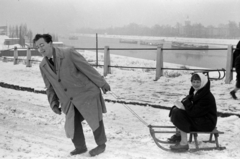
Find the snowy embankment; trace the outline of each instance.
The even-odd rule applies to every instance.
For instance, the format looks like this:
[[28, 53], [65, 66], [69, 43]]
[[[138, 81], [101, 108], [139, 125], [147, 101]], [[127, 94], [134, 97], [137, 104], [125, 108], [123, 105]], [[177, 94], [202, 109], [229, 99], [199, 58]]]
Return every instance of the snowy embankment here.
[[[3, 88], [0, 87], [0, 142], [0, 158], [10, 158], [8, 159], [23, 158], [36, 159], [41, 158], [45, 159], [74, 158], [90, 158], [88, 153], [72, 157], [68, 153], [74, 148], [70, 140], [65, 137], [64, 128], [64, 115], [59, 116], [54, 114], [49, 107], [46, 95]], [[222, 151], [202, 151], [194, 153], [182, 153], [178, 154], [164, 151], [157, 147], [150, 136], [148, 127], [141, 122], [125, 108], [123, 104], [106, 102], [108, 112], [104, 116], [104, 120], [108, 139], [106, 152], [94, 158], [103, 159], [147, 159], [164, 158], [177, 159], [193, 158], [200, 159], [204, 158], [209, 159], [215, 158], [220, 159], [235, 159], [240, 158], [239, 150], [240, 144], [239, 132], [240, 128], [240, 119], [236, 116], [232, 116], [224, 118], [219, 117], [217, 128], [226, 134], [220, 135], [219, 141], [221, 145], [228, 148]], [[156, 104], [171, 107], [176, 99], [181, 98], [187, 94], [190, 87], [190, 78], [191, 76], [189, 71], [164, 71], [164, 76], [157, 81], [154, 81], [156, 71], [140, 69], [134, 70], [112, 68], [112, 73], [105, 78], [111, 86], [112, 92], [117, 95], [119, 100], [142, 102]], [[0, 61], [0, 82], [8, 83], [25, 87], [29, 87], [40, 90], [44, 90], [44, 85], [38, 67], [38, 63], [34, 63], [32, 67], [27, 67], [22, 63], [15, 65], [11, 62], [4, 62]], [[239, 100], [233, 100], [228, 93], [234, 87], [235, 81], [230, 84], [225, 84], [223, 80], [211, 82], [211, 89], [216, 99], [218, 111], [240, 114]], [[134, 111], [145, 121], [149, 124], [156, 125], [171, 125], [168, 116], [168, 110], [158, 109], [147, 106], [127, 105]], [[134, 66], [155, 67], [155, 62], [151, 61], [117, 56], [113, 56], [111, 65], [119, 64], [129, 66]], [[88, 125], [84, 121], [84, 130], [86, 138], [87, 146], [89, 150], [96, 146], [94, 142], [92, 133]], [[207, 135], [199, 135], [200, 146], [210, 146], [200, 141], [208, 139]], [[88, 52], [81, 52], [87, 59], [95, 55]], [[115, 99], [110, 92], [103, 97], [106, 99]], [[182, 66], [165, 63], [163, 67], [180, 67]], [[102, 75], [104, 70], [101, 68], [96, 68]], [[171, 134], [165, 134], [163, 138], [168, 138]], [[194, 148], [194, 143], [190, 143], [190, 147]], [[98, 59], [103, 60], [101, 55]]]

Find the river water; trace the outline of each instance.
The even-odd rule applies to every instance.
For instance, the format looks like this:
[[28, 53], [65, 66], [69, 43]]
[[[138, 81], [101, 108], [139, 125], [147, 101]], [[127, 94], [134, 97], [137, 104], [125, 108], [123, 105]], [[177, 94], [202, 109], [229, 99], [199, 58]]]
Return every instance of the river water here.
[[[98, 36], [98, 48], [103, 48], [108, 45], [110, 49], [113, 48], [156, 48], [156, 46], [152, 46], [142, 45], [139, 44], [140, 40], [149, 41], [164, 39], [165, 41], [162, 48], [171, 48], [171, 41], [175, 41], [192, 43], [198, 45], [207, 44], [211, 48], [225, 48], [226, 50], [163, 50], [163, 61], [173, 63], [180, 64], [186, 66], [186, 65], [200, 67], [215, 69], [219, 69], [227, 67], [226, 66], [227, 53], [227, 48], [230, 44], [235, 47], [238, 41], [239, 40], [217, 39], [206, 39], [174, 38], [152, 37], [139, 37], [133, 36], [135, 37], [124, 36], [126, 37], [118, 36]], [[96, 48], [96, 36], [94, 35], [89, 36], [83, 35], [79, 35], [77, 40], [70, 40], [67, 38], [58, 38], [66, 45], [73, 46], [76, 48]], [[156, 50], [110, 50], [110, 54], [114, 54], [151, 60], [156, 60]], [[138, 44], [122, 43], [119, 42], [121, 38], [128, 39], [133, 39], [138, 41]], [[103, 52], [103, 50], [99, 50], [99, 52]]]

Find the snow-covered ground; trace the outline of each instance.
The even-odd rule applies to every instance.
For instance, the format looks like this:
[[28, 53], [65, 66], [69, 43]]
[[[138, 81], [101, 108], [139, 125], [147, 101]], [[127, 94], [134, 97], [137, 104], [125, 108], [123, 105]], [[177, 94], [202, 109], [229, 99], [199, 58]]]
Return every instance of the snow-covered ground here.
[[[68, 153], [75, 148], [70, 139], [66, 138], [64, 130], [64, 115], [57, 115], [53, 113], [49, 106], [46, 95], [4, 88], [0, 87], [0, 158], [15, 159], [21, 158], [32, 159], [51, 159], [90, 158], [88, 153], [71, 157]], [[193, 153], [175, 153], [164, 151], [157, 147], [150, 135], [148, 127], [145, 125], [128, 110], [125, 105], [118, 103], [106, 102], [108, 112], [104, 116], [104, 122], [108, 139], [106, 152], [94, 158], [103, 159], [155, 159], [159, 158], [180, 159], [189, 159], [193, 158], [200, 159], [240, 159], [240, 132], [240, 119], [236, 116], [232, 116], [223, 118], [218, 117], [218, 130], [225, 132], [219, 138], [220, 145], [226, 147], [226, 150], [220, 151], [216, 150], [212, 151], [201, 151]], [[181, 98], [187, 94], [190, 87], [191, 71], [174, 71], [168, 70], [164, 71], [164, 75], [158, 81], [154, 81], [155, 77], [155, 70], [146, 69], [127, 69], [111, 68], [112, 72], [105, 78], [111, 86], [112, 91], [103, 96], [106, 99], [116, 100], [112, 94], [112, 92], [117, 95], [118, 100], [125, 101], [145, 103], [171, 107], [176, 99]], [[44, 84], [41, 77], [38, 66], [38, 62], [33, 63], [32, 67], [26, 67], [23, 62], [16, 65], [11, 62], [4, 62], [0, 61], [0, 82], [17, 85], [24, 87], [30, 87], [39, 90], [44, 90]], [[224, 80], [212, 81], [211, 85], [211, 89], [216, 99], [219, 112], [224, 112], [240, 114], [239, 100], [234, 100], [230, 97], [229, 92], [234, 87], [235, 81], [234, 79], [231, 84], [225, 84]], [[130, 103], [128, 106], [144, 120], [147, 124], [158, 125], [171, 125], [168, 115], [169, 111], [164, 109], [158, 109], [147, 106], [131, 105]], [[131, 66], [140, 67], [155, 67], [155, 62], [153, 61], [122, 57], [120, 56], [111, 56], [111, 65]], [[86, 122], [84, 122], [84, 129], [88, 150], [96, 147], [91, 130]], [[200, 146], [212, 146], [212, 144], [206, 144], [201, 141], [207, 140], [209, 136], [205, 135], [199, 135]], [[87, 51], [81, 52], [88, 60], [94, 59], [95, 54]], [[164, 67], [182, 67], [179, 65], [164, 63]], [[103, 75], [103, 68], [97, 67], [98, 72]], [[173, 134], [164, 134], [161, 138], [165, 139]], [[99, 55], [100, 64], [104, 56]], [[36, 60], [41, 60], [41, 57], [32, 57]], [[194, 148], [194, 143], [190, 143], [190, 148]], [[210, 76], [216, 76], [213, 72]], [[240, 93], [236, 94], [240, 97]], [[170, 145], [163, 145], [167, 147]]]

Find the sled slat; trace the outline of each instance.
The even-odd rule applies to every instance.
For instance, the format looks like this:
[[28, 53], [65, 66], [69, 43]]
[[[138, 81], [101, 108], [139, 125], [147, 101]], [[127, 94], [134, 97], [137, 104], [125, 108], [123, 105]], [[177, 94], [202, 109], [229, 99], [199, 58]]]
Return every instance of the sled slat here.
[[[209, 132], [198, 132], [196, 131], [190, 132], [189, 142], [192, 142], [192, 137], [194, 137], [195, 144], [196, 148], [196, 150], [204, 150], [201, 148], [199, 148], [199, 146], [197, 138], [198, 134], [209, 134], [210, 136], [208, 141], [206, 142], [215, 143], [216, 145], [216, 147], [214, 148], [221, 150], [225, 149], [225, 147], [221, 147], [219, 146], [219, 142], [218, 140], [219, 134], [224, 134], [224, 132], [218, 131], [216, 127], [213, 131]], [[213, 142], [212, 137], [213, 136], [214, 136], [214, 140], [215, 139]], [[211, 148], [203, 148], [206, 149], [213, 149]]]

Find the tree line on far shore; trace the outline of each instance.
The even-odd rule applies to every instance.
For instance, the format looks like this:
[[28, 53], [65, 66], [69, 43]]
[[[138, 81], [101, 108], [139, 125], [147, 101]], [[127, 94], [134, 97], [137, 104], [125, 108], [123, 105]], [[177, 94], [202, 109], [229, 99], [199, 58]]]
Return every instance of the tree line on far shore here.
[[240, 21], [239, 23], [232, 21], [230, 21], [226, 24], [219, 24], [217, 27], [212, 25], [208, 26], [204, 26], [200, 23], [191, 24], [191, 22], [186, 20], [185, 24], [178, 23], [177, 22], [175, 26], [165, 25], [161, 25], [157, 24], [151, 27], [149, 27], [141, 25], [135, 23], [131, 23], [128, 25], [120, 27], [99, 28], [95, 29], [87, 27], [83, 28], [76, 29], [76, 33], [95, 34], [93, 33], [106, 34], [128, 35], [145, 36], [156, 36], [177, 37], [199, 38], [232, 38], [237, 39], [235, 38], [240, 38]]
[[[30, 46], [32, 46], [33, 38], [34, 35], [31, 29], [28, 28], [26, 24], [19, 24], [21, 25], [9, 26], [8, 27], [8, 31], [7, 36], [8, 34], [9, 38], [17, 38], [19, 39], [19, 43], [22, 43], [19, 45], [23, 45], [23, 43], [29, 43]], [[58, 35], [54, 34], [51, 34], [52, 36], [53, 41], [58, 41]]]

